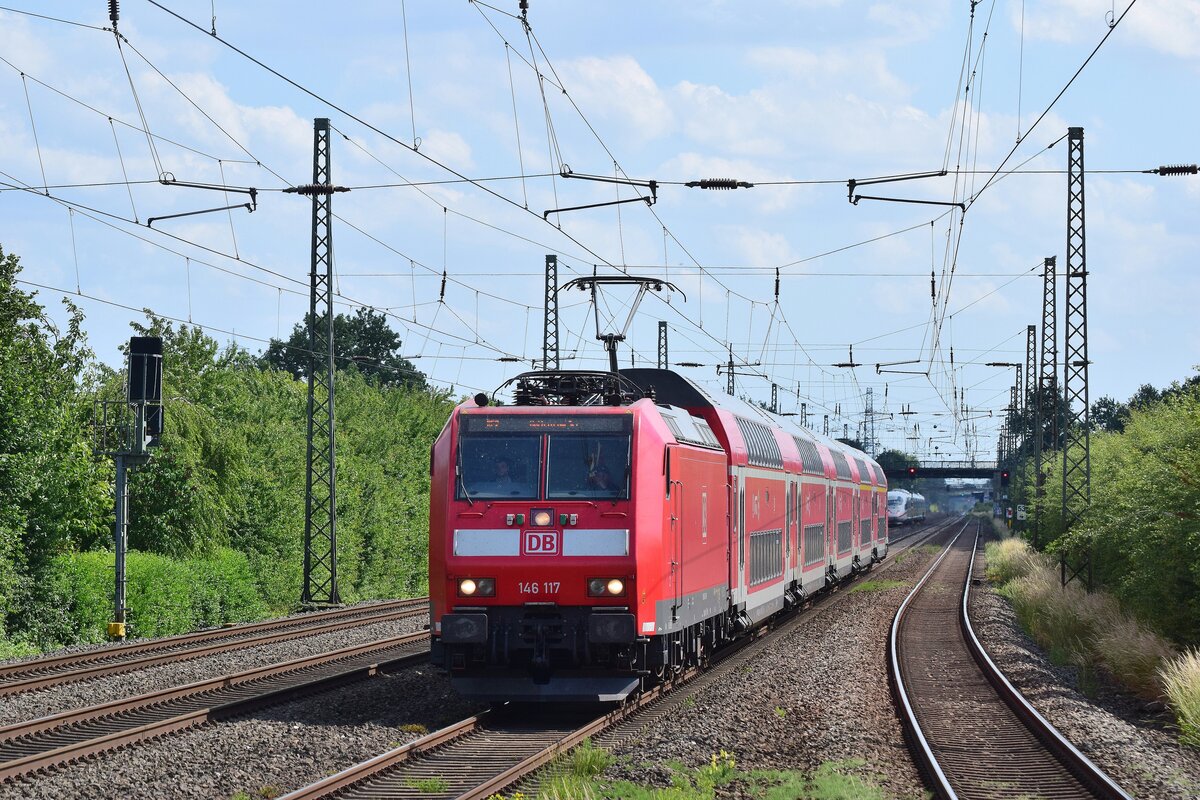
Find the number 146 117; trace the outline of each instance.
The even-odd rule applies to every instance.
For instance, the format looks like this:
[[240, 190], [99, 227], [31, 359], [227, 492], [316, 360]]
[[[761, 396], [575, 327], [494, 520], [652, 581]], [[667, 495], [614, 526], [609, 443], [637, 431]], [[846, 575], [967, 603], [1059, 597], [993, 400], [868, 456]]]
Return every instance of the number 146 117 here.
[[518, 582], [519, 592], [524, 595], [550, 595], [558, 593], [562, 583], [557, 581], [535, 582], [523, 582]]

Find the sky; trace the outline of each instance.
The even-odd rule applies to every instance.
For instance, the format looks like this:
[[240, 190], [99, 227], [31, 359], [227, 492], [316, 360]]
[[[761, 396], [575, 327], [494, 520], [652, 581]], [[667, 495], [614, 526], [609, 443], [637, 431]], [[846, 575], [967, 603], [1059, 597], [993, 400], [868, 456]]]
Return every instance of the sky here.
[[[0, 248], [22, 258], [22, 278], [60, 325], [66, 296], [84, 311], [90, 346], [110, 365], [146, 309], [257, 353], [301, 320], [308, 305], [312, 203], [282, 189], [313, 181], [314, 118], [329, 118], [334, 195], [332, 231], [337, 312], [374, 308], [402, 335], [402, 351], [435, 385], [463, 396], [494, 389], [541, 357], [545, 257], [558, 257], [560, 285], [578, 276], [630, 274], [668, 282], [642, 299], [619, 351], [621, 365], [655, 366], [659, 321], [667, 322], [670, 363], [714, 392], [724, 392], [732, 358], [738, 395], [791, 412], [807, 411], [809, 426], [858, 437], [870, 395], [877, 449], [898, 448], [926, 460], [992, 457], [1015, 371], [987, 362], [1025, 362], [1026, 327], [1042, 323], [1044, 258], [1057, 257], [1060, 359], [1065, 340], [1068, 126], [1084, 128], [1089, 396], [1127, 399], [1145, 382], [1161, 387], [1194, 374], [1200, 349], [1197, 315], [1200, 176], [1163, 177], [1143, 171], [1200, 161], [1200, 0], [967, 0], [600, 3], [530, 0], [524, 26], [517, 0], [324, 3], [210, 0], [125, 0], [113, 35], [106, 2], [4, 0], [0, 26]], [[606, 369], [589, 292], [566, 290], [559, 295], [563, 368]], [[600, 332], [623, 330], [634, 292], [613, 287], [598, 297]], [[856, 193], [923, 202], [849, 201], [848, 180], [945, 171], [944, 176], [858, 186]], [[705, 178], [731, 178], [754, 187], [719, 191], [684, 186]]]

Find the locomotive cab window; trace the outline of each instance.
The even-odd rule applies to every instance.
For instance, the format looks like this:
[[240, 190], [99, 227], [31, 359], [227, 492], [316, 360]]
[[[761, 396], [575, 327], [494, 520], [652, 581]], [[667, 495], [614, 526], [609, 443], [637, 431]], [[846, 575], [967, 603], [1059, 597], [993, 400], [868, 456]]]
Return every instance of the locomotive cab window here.
[[460, 437], [458, 466], [460, 478], [456, 488], [456, 499], [536, 499], [538, 495], [538, 480], [540, 473], [540, 437], [536, 435], [497, 435], [493, 434], [473, 435], [464, 434]]
[[549, 435], [547, 475], [547, 499], [627, 499], [630, 468], [630, 436], [626, 434], [570, 434], [554, 433]]

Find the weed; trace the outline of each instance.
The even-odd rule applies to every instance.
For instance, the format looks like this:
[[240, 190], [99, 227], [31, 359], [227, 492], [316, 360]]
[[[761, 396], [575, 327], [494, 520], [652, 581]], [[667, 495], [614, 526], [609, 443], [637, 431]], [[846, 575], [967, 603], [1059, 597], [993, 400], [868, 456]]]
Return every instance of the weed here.
[[849, 593], [860, 592], [869, 592], [886, 591], [894, 588], [905, 587], [909, 585], [907, 581], [880, 579], [878, 580], [868, 580], [857, 583], [849, 589]]
[[274, 800], [284, 794], [283, 790], [280, 787], [272, 785], [266, 785], [261, 787], [255, 792], [255, 796], [264, 800]]
[[1166, 663], [1160, 670], [1161, 677], [1165, 692], [1173, 709], [1181, 731], [1180, 738], [1182, 742], [1200, 748], [1200, 650], [1192, 650]]
[[723, 785], [731, 781], [737, 774], [735, 756], [723, 749], [712, 755], [708, 764], [700, 768], [697, 772], [697, 784], [702, 787], [706, 786], [711, 787]]
[[785, 719], [787, 715], [787, 710], [781, 707], [775, 707], [774, 712], [777, 718], [781, 720]]
[[448, 788], [448, 782], [439, 776], [429, 777], [410, 782], [410, 786], [423, 793], [430, 794], [437, 794], [446, 792]]
[[409, 723], [400, 726], [400, 730], [403, 732], [413, 734], [420, 736], [428, 733], [428, 729], [425, 725], [418, 723]]
[[243, 791], [239, 791], [232, 795], [231, 795], [229, 800], [253, 800], [247, 792]]
[[603, 772], [608, 765], [612, 763], [613, 757], [609, 751], [595, 746], [590, 739], [585, 739], [583, 743], [570, 752], [568, 757], [570, 773], [578, 777], [585, 778], [595, 777]]
[[686, 708], [691, 709], [695, 707], [697, 702], [694, 696], [687, 696], [682, 702], [683, 707]]

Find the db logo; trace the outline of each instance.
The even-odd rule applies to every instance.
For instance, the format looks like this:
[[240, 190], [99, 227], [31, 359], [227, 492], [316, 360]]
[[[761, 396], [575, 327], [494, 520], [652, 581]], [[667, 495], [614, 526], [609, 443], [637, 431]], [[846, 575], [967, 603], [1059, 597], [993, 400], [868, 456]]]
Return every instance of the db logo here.
[[522, 541], [522, 555], [559, 555], [560, 549], [560, 534], [555, 531], [524, 531]]

